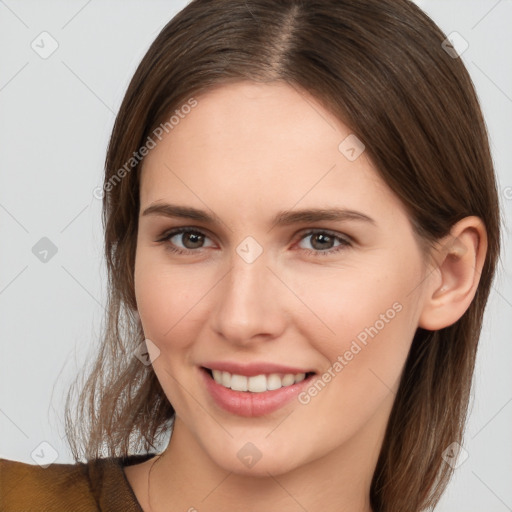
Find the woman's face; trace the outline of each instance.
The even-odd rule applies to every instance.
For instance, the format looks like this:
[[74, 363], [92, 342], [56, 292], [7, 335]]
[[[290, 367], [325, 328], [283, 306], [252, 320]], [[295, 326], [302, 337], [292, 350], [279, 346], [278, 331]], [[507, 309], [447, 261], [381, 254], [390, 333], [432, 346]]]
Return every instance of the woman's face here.
[[[183, 109], [179, 121], [146, 157], [141, 177], [140, 210], [135, 270], [136, 301], [146, 337], [159, 351], [152, 364], [163, 389], [176, 411], [177, 427], [185, 429], [200, 451], [225, 470], [256, 475], [280, 474], [325, 456], [350, 458], [354, 461], [375, 461], [398, 385], [399, 379], [422, 309], [427, 271], [404, 206], [378, 176], [361, 144], [347, 128], [311, 98], [286, 85], [260, 85], [242, 82], [219, 87], [196, 99], [196, 107]], [[216, 377], [226, 385], [217, 383], [204, 368], [216, 369]], [[246, 384], [255, 391], [240, 391]]]

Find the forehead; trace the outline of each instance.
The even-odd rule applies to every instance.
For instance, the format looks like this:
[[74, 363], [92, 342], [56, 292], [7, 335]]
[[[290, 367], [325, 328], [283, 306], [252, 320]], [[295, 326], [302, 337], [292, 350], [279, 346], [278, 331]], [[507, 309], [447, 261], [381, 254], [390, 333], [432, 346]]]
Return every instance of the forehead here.
[[350, 161], [340, 149], [340, 143], [353, 135], [347, 127], [308, 94], [282, 83], [258, 84], [251, 82], [240, 82], [217, 87], [196, 98], [197, 106], [189, 110], [146, 157], [143, 166], [141, 182], [141, 204], [178, 197], [183, 197], [201, 207], [198, 197], [210, 198], [214, 201], [230, 199], [231, 204], [238, 202], [238, 208], [266, 208], [274, 204], [280, 208], [291, 208], [300, 200], [302, 207], [317, 206], [319, 201], [346, 207], [355, 206], [365, 198], [366, 203], [397, 201], [380, 178], [364, 152], [356, 160]]

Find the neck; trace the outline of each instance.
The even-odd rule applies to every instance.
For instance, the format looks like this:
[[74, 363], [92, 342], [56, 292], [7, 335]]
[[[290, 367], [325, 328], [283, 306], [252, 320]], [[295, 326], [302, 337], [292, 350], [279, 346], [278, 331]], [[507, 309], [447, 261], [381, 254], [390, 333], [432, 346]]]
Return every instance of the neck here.
[[[285, 473], [278, 473], [256, 477], [225, 470], [219, 466], [210, 458], [184, 423], [177, 416], [169, 444], [152, 469], [150, 475], [149, 512], [176, 511], [201, 511], [236, 510], [242, 503], [251, 505], [247, 510], [264, 510], [268, 512], [284, 512], [300, 510], [331, 512], [371, 512], [369, 500], [370, 485], [384, 435], [385, 422], [371, 422], [347, 443], [307, 464]], [[376, 432], [375, 425], [379, 427]]]

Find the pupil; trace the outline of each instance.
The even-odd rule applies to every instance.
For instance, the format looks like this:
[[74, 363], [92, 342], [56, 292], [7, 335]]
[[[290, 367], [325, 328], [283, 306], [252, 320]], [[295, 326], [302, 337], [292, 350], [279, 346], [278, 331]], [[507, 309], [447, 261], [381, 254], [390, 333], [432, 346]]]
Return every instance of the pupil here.
[[[202, 235], [201, 235], [197, 233], [186, 233], [185, 236], [184, 241], [184, 245], [188, 248], [195, 248], [200, 247], [201, 244], [203, 240], [202, 239]], [[186, 243], [187, 241], [192, 243], [192, 247]]]
[[[328, 244], [332, 241], [330, 236], [320, 233], [313, 236], [313, 240], [323, 240], [324, 244], [325, 242]], [[324, 245], [320, 245], [320, 247], [315, 247], [315, 243], [312, 243], [313, 247], [314, 247], [317, 249], [322, 249], [329, 248]]]

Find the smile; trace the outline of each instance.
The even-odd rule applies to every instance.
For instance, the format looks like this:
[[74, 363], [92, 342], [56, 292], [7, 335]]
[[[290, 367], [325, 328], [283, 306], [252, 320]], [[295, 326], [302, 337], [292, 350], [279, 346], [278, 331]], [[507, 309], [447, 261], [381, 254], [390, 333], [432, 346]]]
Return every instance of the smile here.
[[290, 386], [296, 383], [303, 381], [306, 377], [306, 373], [288, 374], [281, 375], [276, 373], [267, 375], [263, 374], [249, 377], [243, 375], [233, 374], [226, 371], [212, 370], [213, 378], [218, 384], [236, 391], [259, 393], [267, 391], [271, 391]]
[[235, 415], [246, 417], [256, 417], [269, 414], [283, 407], [297, 397], [302, 390], [310, 384], [311, 379], [315, 374], [315, 372], [257, 374], [249, 376], [230, 372], [223, 370], [200, 367], [201, 379], [208, 393], [218, 407]]

